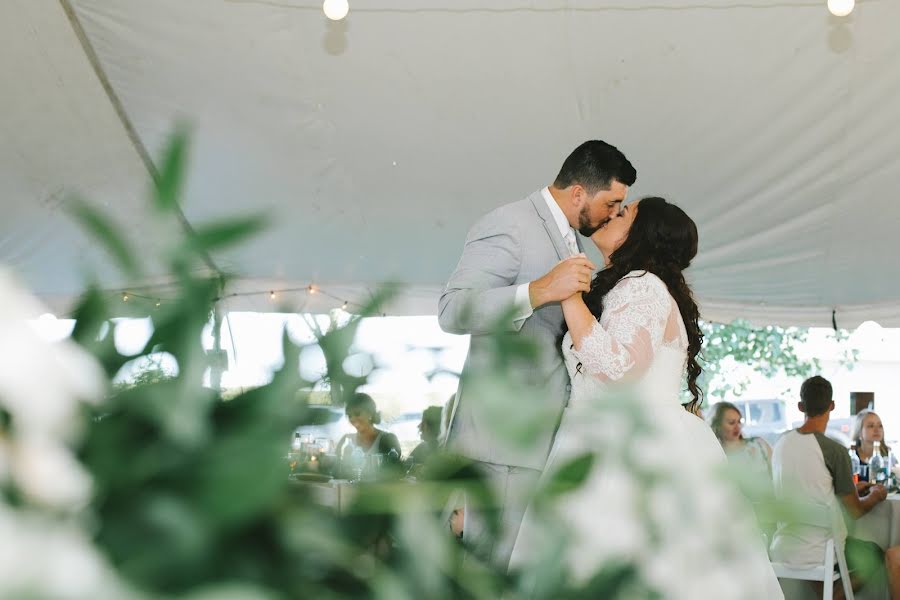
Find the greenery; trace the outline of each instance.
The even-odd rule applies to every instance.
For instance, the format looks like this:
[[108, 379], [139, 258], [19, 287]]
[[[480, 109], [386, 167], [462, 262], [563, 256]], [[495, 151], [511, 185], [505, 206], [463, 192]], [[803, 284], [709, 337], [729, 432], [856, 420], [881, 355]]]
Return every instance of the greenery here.
[[[756, 327], [743, 320], [736, 320], [729, 324], [701, 322], [704, 339], [701, 355], [703, 371], [700, 380], [700, 387], [706, 391], [709, 397], [723, 399], [727, 394], [741, 395], [749, 383], [749, 378], [728, 368], [730, 364], [741, 364], [766, 377], [773, 377], [780, 374], [790, 377], [805, 378], [817, 373], [822, 369], [817, 358], [806, 359], [800, 356], [797, 351], [808, 339], [808, 329], [796, 327], [784, 328], [772, 325]], [[852, 368], [856, 358], [856, 350], [844, 347], [843, 351], [842, 364]], [[838, 342], [844, 342], [848, 336], [846, 331], [838, 330], [833, 333], [833, 338]]]
[[[262, 229], [265, 221], [260, 215], [192, 226], [155, 256], [170, 274], [165, 301], [129, 302], [90, 283], [77, 309], [73, 339], [94, 357], [111, 383], [127, 364], [149, 365], [133, 381], [110, 387], [110, 396], [78, 414], [77, 458], [90, 476], [89, 501], [70, 521], [110, 565], [134, 597], [214, 598], [519, 598], [653, 598], [661, 596], [643, 580], [639, 558], [617, 557], [600, 566], [591, 577], [574, 579], [565, 555], [568, 532], [553, 517], [558, 503], [578, 493], [597, 461], [624, 470], [634, 509], [640, 513], [651, 553], [665, 509], [676, 510], [686, 527], [697, 508], [686, 505], [699, 483], [680, 477], [677, 468], [659, 468], [664, 456], [644, 452], [655, 439], [652, 410], [621, 391], [598, 400], [595, 417], [619, 432], [550, 474], [533, 507], [548, 518], [536, 568], [523, 572], [503, 573], [467, 554], [448, 532], [445, 512], [453, 497], [464, 491], [469, 503], [485, 510], [490, 531], [498, 531], [497, 506], [488, 486], [466, 460], [447, 454], [435, 456], [416, 485], [356, 485], [355, 500], [342, 511], [319, 500], [315, 487], [291, 480], [286, 454], [294, 427], [310, 422], [309, 399], [327, 384], [334, 404], [340, 405], [367, 380], [344, 369], [361, 318], [377, 314], [396, 289], [384, 288], [357, 315], [313, 329], [328, 368], [320, 381], [303, 380], [299, 363], [304, 349], [283, 334], [284, 364], [269, 383], [226, 400], [202, 384], [211, 362], [201, 343], [203, 331], [213, 319], [217, 299], [228, 293], [229, 275], [209, 272], [209, 252], [236, 244]], [[538, 372], [530, 379], [503, 376], [512, 368], [533, 364], [538, 351], [533, 341], [503, 334], [505, 314], [490, 338], [495, 347], [466, 375], [470, 393], [489, 397], [482, 414], [498, 443], [524, 447], [554, 419], [542, 407]], [[735, 324], [708, 327], [707, 361], [722, 361], [726, 355], [744, 354], [766, 367], [801, 370], [787, 333], [770, 330], [763, 339], [757, 330]], [[173, 136], [153, 185], [151, 222], [164, 225], [178, 224], [187, 144], [184, 134]], [[146, 257], [139, 257], [107, 216], [82, 200], [74, 205], [74, 215], [110, 252], [126, 280], [140, 281]], [[154, 332], [138, 354], [122, 356], [113, 342], [118, 316], [150, 316]], [[0, 411], [3, 435], [15, 433], [16, 419]], [[9, 483], [4, 497], [18, 501], [24, 497]], [[161, 369], [161, 355], [178, 365], [172, 373]], [[123, 591], [109, 589], [106, 597], [126, 597]], [[44, 597], [33, 590], [27, 597]]]
[[[118, 573], [140, 595], [175, 597], [224, 596], [271, 598], [478, 598], [515, 597], [521, 581], [463, 553], [442, 515], [452, 496], [464, 490], [471, 502], [487, 510], [490, 529], [497, 530], [496, 510], [490, 490], [466, 461], [449, 455], [438, 456], [427, 468], [428, 479], [415, 485], [363, 488], [347, 512], [321, 505], [312, 487], [292, 482], [285, 457], [293, 429], [305, 421], [312, 390], [329, 386], [335, 404], [341, 405], [367, 378], [345, 372], [344, 365], [361, 318], [376, 314], [396, 290], [385, 288], [358, 315], [315, 330], [316, 342], [326, 358], [327, 371], [321, 381], [305, 381], [300, 375], [301, 348], [285, 334], [282, 339], [285, 362], [269, 384], [224, 400], [201, 383], [211, 363], [201, 344], [202, 331], [212, 320], [216, 301], [226, 293], [230, 276], [206, 270], [208, 252], [235, 244], [261, 229], [266, 219], [254, 216], [194, 226], [164, 249], [157, 259], [167, 266], [171, 290], [163, 302], [137, 297], [127, 303], [91, 283], [78, 306], [73, 339], [96, 357], [111, 382], [127, 363], [150, 364], [134, 381], [111, 387], [112, 393], [103, 403], [86, 409], [77, 454], [93, 481], [92, 498], [84, 513], [94, 543]], [[532, 342], [498, 334], [493, 358], [468, 384], [494, 397], [486, 417], [496, 424], [498, 440], [527, 445], [536, 427], [547, 427], [544, 411], [522, 411], [521, 406], [543, 406], [543, 402], [521, 402], [538, 391], [533, 384], [502, 377], [508, 367], [536, 356]], [[589, 582], [571, 582], [560, 565], [535, 597], [617, 597], [638, 589], [652, 595], [640, 582], [638, 565], [623, 561], [604, 566]], [[163, 224], [178, 222], [187, 137], [179, 133], [171, 140], [153, 185], [152, 220]], [[110, 251], [126, 280], [140, 280], [142, 262], [111, 220], [82, 200], [75, 205], [74, 216]], [[113, 342], [117, 316], [150, 316], [153, 334], [137, 355], [121, 356]], [[547, 496], [562, 497], [579, 486], [591, 461], [584, 457], [560, 469]], [[178, 365], [175, 373], [163, 372], [158, 358], [164, 354]]]

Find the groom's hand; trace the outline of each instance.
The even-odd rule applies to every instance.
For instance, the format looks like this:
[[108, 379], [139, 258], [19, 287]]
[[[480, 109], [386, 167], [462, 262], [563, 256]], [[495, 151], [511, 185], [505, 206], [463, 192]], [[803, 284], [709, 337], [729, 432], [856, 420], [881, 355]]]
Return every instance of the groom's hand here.
[[591, 277], [596, 267], [583, 253], [561, 260], [551, 271], [529, 284], [529, 297], [533, 309], [551, 302], [559, 302], [579, 292], [589, 292]]

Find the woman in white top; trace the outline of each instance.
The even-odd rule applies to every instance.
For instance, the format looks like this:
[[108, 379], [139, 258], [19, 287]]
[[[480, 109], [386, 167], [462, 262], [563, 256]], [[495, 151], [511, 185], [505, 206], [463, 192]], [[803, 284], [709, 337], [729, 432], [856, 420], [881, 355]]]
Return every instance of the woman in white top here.
[[381, 416], [377, 409], [373, 398], [366, 393], [356, 393], [348, 401], [345, 407], [345, 412], [352, 426], [356, 429], [357, 433], [344, 435], [337, 445], [337, 454], [343, 459], [350, 458], [346, 454], [353, 451], [353, 447], [360, 447], [365, 454], [380, 454], [388, 457], [394, 450], [393, 461], [399, 463], [401, 455], [401, 447], [398, 439], [395, 434], [374, 427], [381, 422]]

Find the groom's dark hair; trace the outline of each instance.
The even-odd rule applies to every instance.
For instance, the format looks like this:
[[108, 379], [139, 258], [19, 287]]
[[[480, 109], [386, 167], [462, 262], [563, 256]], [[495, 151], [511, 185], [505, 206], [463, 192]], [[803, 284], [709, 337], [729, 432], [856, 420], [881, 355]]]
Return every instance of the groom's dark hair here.
[[608, 190], [614, 180], [628, 186], [632, 186], [636, 179], [636, 170], [622, 152], [615, 147], [605, 142], [598, 140], [589, 140], [576, 148], [565, 160], [560, 171], [553, 184], [555, 188], [563, 189], [575, 184], [581, 185], [591, 194], [604, 190]]

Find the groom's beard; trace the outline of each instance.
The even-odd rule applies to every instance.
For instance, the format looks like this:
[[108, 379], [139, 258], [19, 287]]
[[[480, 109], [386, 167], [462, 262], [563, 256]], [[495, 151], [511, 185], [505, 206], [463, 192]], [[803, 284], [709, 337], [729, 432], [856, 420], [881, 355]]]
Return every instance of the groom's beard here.
[[590, 221], [590, 214], [587, 206], [583, 206], [583, 207], [579, 214], [579, 228], [578, 230], [581, 235], [585, 237], [589, 237], [608, 223], [610, 219], [608, 217], [596, 226], [593, 226]]

